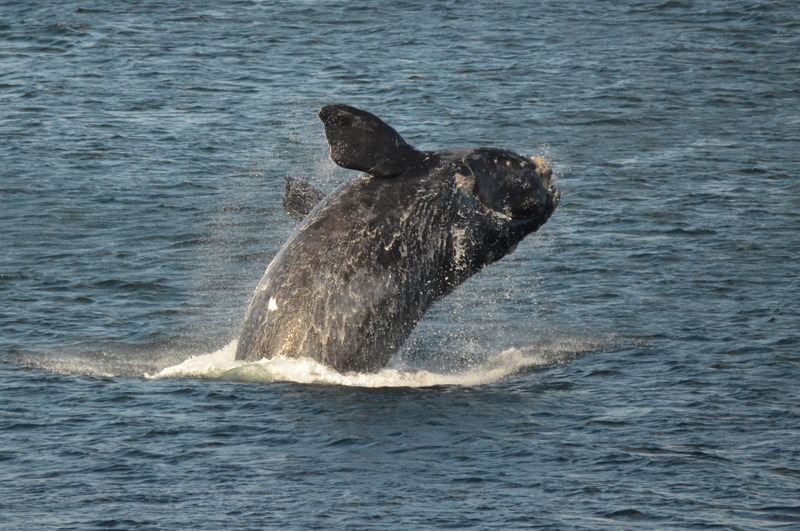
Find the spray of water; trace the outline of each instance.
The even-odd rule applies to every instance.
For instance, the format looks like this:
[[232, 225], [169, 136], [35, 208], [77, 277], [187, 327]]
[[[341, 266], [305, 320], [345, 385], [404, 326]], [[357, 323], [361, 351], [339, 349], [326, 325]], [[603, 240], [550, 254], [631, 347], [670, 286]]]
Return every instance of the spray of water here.
[[340, 373], [311, 359], [305, 358], [294, 359], [278, 358], [249, 363], [235, 360], [236, 340], [212, 353], [190, 357], [182, 362], [165, 368], [155, 374], [147, 374], [147, 378], [209, 378], [240, 382], [261, 382], [288, 381], [306, 384], [322, 384], [365, 387], [392, 387], [471, 386], [488, 384], [531, 370], [565, 362], [581, 354], [599, 349], [615, 341], [613, 337], [599, 338], [576, 338], [559, 340], [542, 347], [510, 348], [487, 356], [485, 360], [471, 367], [455, 372], [435, 372], [410, 368], [395, 360], [385, 368], [375, 373]]

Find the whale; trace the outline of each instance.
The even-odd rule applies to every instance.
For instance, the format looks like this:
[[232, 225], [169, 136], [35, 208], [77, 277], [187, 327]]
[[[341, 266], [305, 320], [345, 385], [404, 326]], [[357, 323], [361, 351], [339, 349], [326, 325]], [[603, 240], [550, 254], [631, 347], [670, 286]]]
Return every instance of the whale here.
[[319, 109], [333, 164], [361, 172], [326, 195], [302, 179], [287, 177], [283, 205], [288, 213], [301, 221], [268, 265], [251, 299], [236, 349], [235, 359], [251, 362], [275, 358], [309, 358], [342, 373], [379, 371], [403, 344], [428, 309], [478, 271], [514, 251], [519, 242], [542, 226], [556, 209], [561, 195], [554, 182], [551, 166], [544, 158], [524, 156], [504, 149], [481, 147], [423, 151], [410, 146], [396, 130], [369, 112], [344, 104], [332, 104]]

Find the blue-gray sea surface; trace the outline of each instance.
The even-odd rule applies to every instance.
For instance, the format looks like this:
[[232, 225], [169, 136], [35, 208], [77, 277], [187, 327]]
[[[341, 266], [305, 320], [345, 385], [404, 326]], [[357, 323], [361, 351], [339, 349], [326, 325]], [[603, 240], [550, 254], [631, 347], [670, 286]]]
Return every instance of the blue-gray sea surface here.
[[[619, 2], [291, 1], [0, 2], [0, 529], [516, 529], [800, 529], [800, 11], [793, 0], [767, 2], [666, 0]], [[355, 174], [331, 164], [317, 108], [337, 101], [377, 113], [421, 150], [485, 144], [550, 159], [563, 194], [560, 206], [545, 227], [433, 308], [387, 370], [371, 375], [340, 375], [305, 361], [238, 365], [230, 359], [251, 293], [272, 256], [297, 225], [282, 210], [283, 175], [305, 177], [327, 192]]]

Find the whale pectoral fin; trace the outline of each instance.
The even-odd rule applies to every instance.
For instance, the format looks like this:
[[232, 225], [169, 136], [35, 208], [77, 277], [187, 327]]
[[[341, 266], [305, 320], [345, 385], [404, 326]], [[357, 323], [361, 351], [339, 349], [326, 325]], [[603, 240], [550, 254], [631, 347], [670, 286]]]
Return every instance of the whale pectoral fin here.
[[319, 112], [319, 117], [325, 127], [326, 137], [330, 146], [330, 156], [333, 162], [342, 167], [365, 172], [376, 177], [393, 177], [422, 162], [425, 155], [408, 144], [394, 129], [371, 113], [342, 104], [324, 106]]
[[298, 220], [302, 220], [325, 196], [325, 194], [304, 180], [286, 176], [285, 178], [286, 182], [285, 195], [283, 201], [284, 208], [289, 215]]

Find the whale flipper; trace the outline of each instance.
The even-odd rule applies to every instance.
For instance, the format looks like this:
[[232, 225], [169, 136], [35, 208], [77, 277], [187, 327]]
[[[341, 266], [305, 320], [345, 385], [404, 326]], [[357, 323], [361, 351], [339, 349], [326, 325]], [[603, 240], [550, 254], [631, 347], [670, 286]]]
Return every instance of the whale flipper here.
[[291, 177], [285, 176], [286, 184], [285, 195], [283, 201], [283, 207], [290, 216], [298, 220], [302, 220], [325, 196], [325, 194], [306, 181]]
[[371, 113], [342, 104], [324, 106], [319, 112], [319, 116], [324, 125], [326, 136], [330, 146], [330, 156], [333, 162], [342, 167], [365, 172], [376, 177], [393, 177], [421, 163], [426, 155], [410, 146], [394, 129]]

